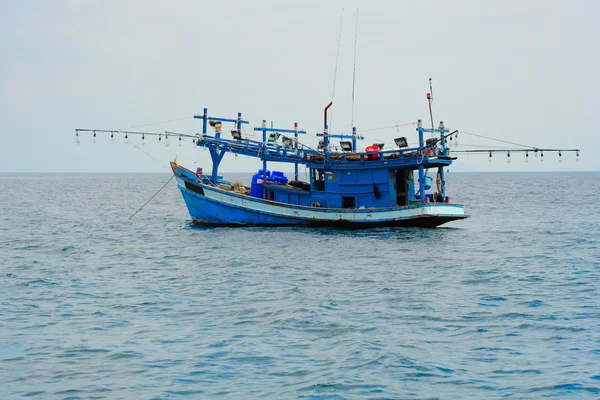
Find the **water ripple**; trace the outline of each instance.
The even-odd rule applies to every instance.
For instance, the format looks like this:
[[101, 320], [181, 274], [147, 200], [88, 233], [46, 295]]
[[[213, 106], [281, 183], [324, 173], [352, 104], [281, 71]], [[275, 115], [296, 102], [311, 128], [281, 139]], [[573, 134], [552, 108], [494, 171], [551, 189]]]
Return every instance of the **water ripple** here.
[[[466, 203], [473, 218], [436, 230], [386, 228], [355, 232], [298, 228], [258, 229], [203, 228], [190, 224], [183, 200], [174, 186], [162, 193], [131, 221], [127, 218], [169, 177], [165, 175], [72, 175], [22, 176], [0, 175], [0, 266], [0, 398], [357, 398], [599, 398], [600, 388], [600, 297], [599, 203], [592, 201], [600, 190], [599, 174], [453, 174], [453, 200]], [[553, 208], [538, 202], [541, 189], [561, 193], [579, 193], [578, 198], [553, 198]]]

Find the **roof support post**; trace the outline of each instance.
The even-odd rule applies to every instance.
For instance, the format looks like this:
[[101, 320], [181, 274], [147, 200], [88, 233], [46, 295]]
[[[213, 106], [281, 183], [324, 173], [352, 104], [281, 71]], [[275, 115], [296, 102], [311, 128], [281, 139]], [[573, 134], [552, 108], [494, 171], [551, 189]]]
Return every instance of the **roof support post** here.
[[423, 163], [424, 153], [424, 144], [423, 133], [422, 122], [419, 118], [418, 125], [417, 129], [419, 137], [419, 147], [420, 149], [418, 154], [421, 158], [421, 162], [418, 169], [419, 173], [419, 178], [418, 176], [419, 184], [420, 199], [424, 202], [425, 200], [426, 193], [425, 188], [425, 180]]
[[263, 120], [261, 125], [262, 131], [263, 151], [262, 155], [263, 159], [263, 199], [267, 198], [266, 197], [266, 187], [265, 183], [267, 180], [267, 157], [266, 159], [267, 153], [266, 155], [267, 147], [267, 134], [266, 136], [267, 129], [266, 120]]
[[212, 170], [211, 178], [212, 182], [216, 187], [217, 184], [218, 174], [218, 170], [221, 160], [222, 162], [223, 157], [226, 152], [222, 150], [219, 152], [218, 148], [216, 148], [210, 147], [209, 150], [211, 155], [212, 163], [213, 163]]
[[[296, 150], [297, 152], [298, 144], [298, 122], [294, 122], [294, 147]], [[298, 181], [299, 179], [299, 170], [298, 163], [293, 164], [295, 165], [294, 172], [295, 170], [295, 181]]]

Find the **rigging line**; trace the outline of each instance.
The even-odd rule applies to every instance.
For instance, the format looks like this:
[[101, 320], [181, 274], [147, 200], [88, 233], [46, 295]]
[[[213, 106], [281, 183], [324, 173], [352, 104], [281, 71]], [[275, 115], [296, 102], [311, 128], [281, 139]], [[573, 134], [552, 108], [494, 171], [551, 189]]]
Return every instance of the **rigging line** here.
[[364, 139], [368, 139], [374, 141], [372, 142], [377, 142], [385, 144], [390, 144], [395, 146], [395, 143], [393, 142], [382, 140], [379, 138], [375, 138], [371, 137], [363, 136]]
[[[459, 148], [462, 146], [471, 147], [479, 147], [479, 148], [483, 147], [493, 149], [505, 149], [505, 147], [493, 146], [489, 146], [474, 144], [467, 144], [461, 143], [456, 147]], [[456, 149], [455, 150], [451, 150], [452, 152], [457, 151], [461, 151]], [[513, 150], [517, 150], [519, 149], [515, 149]]]
[[159, 194], [175, 176], [176, 175], [172, 175], [168, 181], [151, 197], [148, 201], [133, 214], [128, 218], [130, 220], [140, 211], [155, 197]]
[[[136, 145], [136, 144], [132, 142], [131, 144], [137, 149], [139, 150], [145, 154], [150, 157], [157, 162], [162, 166], [170, 169], [170, 166], [167, 166], [162, 162], [144, 150], [140, 147]], [[125, 137], [118, 131], [115, 132], [120, 135], [121, 137]]]
[[193, 118], [193, 117], [186, 116], [186, 117], [169, 120], [162, 121], [144, 124], [140, 125], [132, 126], [120, 129], [120, 130], [137, 128], [142, 127], [160, 124], [179, 121], [186, 119]]
[[537, 147], [525, 145], [508, 141], [503, 140], [485, 136], [472, 133], [464, 131], [465, 130], [460, 130], [460, 133], [464, 133], [465, 134], [474, 136], [491, 140], [509, 144], [532, 149], [534, 149]]
[[392, 128], [396, 128], [405, 126], [416, 125], [416, 122], [412, 122], [410, 123], [400, 124], [396, 124], [389, 126], [376, 128], [372, 128], [363, 130], [361, 128], [360, 133], [365, 132], [387, 129]]
[[355, 39], [354, 50], [354, 56], [353, 75], [352, 96], [352, 103], [351, 122], [351, 126], [354, 126], [354, 114], [355, 92], [355, 88], [356, 66], [356, 62], [357, 44], [358, 22], [358, 9], [357, 7], [356, 14]]

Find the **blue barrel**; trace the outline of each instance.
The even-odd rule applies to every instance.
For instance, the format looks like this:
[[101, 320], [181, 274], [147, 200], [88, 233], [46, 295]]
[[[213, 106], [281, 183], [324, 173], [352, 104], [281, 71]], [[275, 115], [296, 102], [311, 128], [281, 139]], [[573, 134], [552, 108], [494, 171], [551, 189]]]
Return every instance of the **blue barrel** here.
[[[250, 196], [258, 198], [263, 198], [263, 189], [262, 180], [263, 178], [262, 173], [262, 169], [260, 172], [253, 175], [251, 183]], [[261, 183], [258, 182], [260, 179]]]

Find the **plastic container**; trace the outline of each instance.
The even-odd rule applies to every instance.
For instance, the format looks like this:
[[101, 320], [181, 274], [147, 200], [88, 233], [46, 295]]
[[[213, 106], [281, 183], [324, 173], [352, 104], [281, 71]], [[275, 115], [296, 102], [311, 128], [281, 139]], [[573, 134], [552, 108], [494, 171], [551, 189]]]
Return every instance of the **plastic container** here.
[[262, 186], [263, 181], [262, 170], [260, 172], [253, 175], [251, 183], [250, 196], [253, 197], [259, 198], [263, 198], [263, 184]]
[[267, 180], [270, 182], [275, 182], [282, 185], [286, 185], [289, 181], [287, 177], [285, 176], [283, 172], [279, 171], [273, 171], [271, 175]]
[[[380, 150], [379, 146], [373, 145], [371, 146], [367, 146], [364, 150], [368, 153], [378, 153]], [[379, 155], [377, 154], [371, 154], [367, 155], [367, 158], [371, 160], [375, 160], [379, 159]]]

